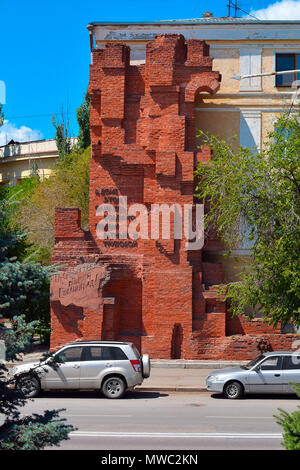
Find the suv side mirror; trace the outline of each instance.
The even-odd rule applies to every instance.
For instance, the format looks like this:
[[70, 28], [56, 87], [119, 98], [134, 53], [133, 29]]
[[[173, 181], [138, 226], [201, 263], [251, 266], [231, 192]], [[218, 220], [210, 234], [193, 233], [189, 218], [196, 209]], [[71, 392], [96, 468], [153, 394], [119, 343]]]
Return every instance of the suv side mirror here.
[[57, 366], [62, 363], [64, 362], [64, 361], [60, 359], [60, 357], [53, 355], [54, 356], [50, 356], [46, 361], [47, 364], [51, 366], [55, 366], [55, 365]]
[[55, 363], [56, 363], [56, 361], [54, 357], [55, 356], [51, 356], [46, 359], [46, 364], [51, 365]]

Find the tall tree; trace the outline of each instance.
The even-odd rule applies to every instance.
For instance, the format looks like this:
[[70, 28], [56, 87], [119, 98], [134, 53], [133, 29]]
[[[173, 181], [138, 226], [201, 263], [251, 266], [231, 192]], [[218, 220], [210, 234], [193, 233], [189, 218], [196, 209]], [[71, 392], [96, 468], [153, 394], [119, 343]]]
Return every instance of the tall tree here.
[[0, 126], [2, 126], [4, 121], [4, 114], [2, 110], [2, 105], [0, 102]]
[[78, 144], [79, 148], [86, 149], [90, 144], [90, 97], [87, 91], [85, 95], [84, 100], [80, 107], [77, 110], [77, 119], [79, 127]]
[[275, 326], [280, 322], [300, 326], [300, 164], [300, 112], [295, 115], [282, 114], [273, 130], [268, 136], [261, 151], [240, 147], [237, 152], [233, 152], [232, 146], [214, 136], [199, 132], [199, 136], [204, 144], [209, 144], [212, 150], [212, 160], [208, 163], [200, 163], [196, 171], [198, 182], [195, 194], [203, 201], [209, 201], [210, 209], [206, 217], [206, 228], [213, 225], [229, 250], [234, 249], [245, 237], [252, 242], [252, 260], [241, 273], [240, 282], [229, 283], [226, 287], [226, 296], [231, 302], [232, 314], [244, 314], [247, 307], [251, 307], [254, 312], [258, 307], [266, 322]]
[[[83, 229], [88, 229], [89, 189], [89, 174], [90, 148], [83, 150], [79, 149], [75, 146], [71, 153], [63, 159], [58, 159], [52, 173], [51, 178], [46, 179], [34, 185], [31, 183], [36, 181], [31, 177], [30, 191], [24, 191], [20, 194], [25, 196], [21, 199], [18, 195], [20, 202], [16, 207], [13, 216], [20, 226], [24, 227], [27, 232], [29, 232], [28, 239], [32, 244], [33, 250], [38, 250], [38, 259], [44, 264], [49, 264], [51, 259], [51, 255], [54, 239], [54, 215], [55, 207], [64, 206], [77, 207], [81, 209], [82, 215], [82, 225]], [[26, 181], [23, 181], [21, 186], [22, 190]]]
[[[7, 214], [12, 201], [1, 200], [0, 205], [0, 317], [10, 318], [13, 328], [7, 332], [2, 330], [1, 338], [5, 338], [6, 348], [6, 357], [8, 361], [17, 360], [19, 353], [26, 351], [32, 338], [35, 322], [26, 323], [23, 313], [29, 306], [38, 303], [44, 290], [44, 285], [54, 268], [44, 268], [40, 264], [18, 260], [19, 244], [23, 244], [23, 234], [17, 231], [12, 231], [7, 223]], [[17, 450], [35, 450], [59, 444], [61, 440], [68, 439], [68, 434], [74, 427], [65, 424], [63, 419], [59, 418], [59, 410], [46, 411], [41, 415], [37, 414], [27, 416], [21, 415], [19, 409], [26, 404], [26, 398], [16, 389], [10, 388], [6, 377], [7, 371], [6, 366], [0, 363], [0, 413], [4, 416], [4, 420], [0, 426], [0, 449]]]
[[52, 123], [56, 130], [55, 138], [58, 151], [60, 158], [64, 158], [72, 152], [72, 146], [71, 139], [69, 136], [69, 119], [68, 112], [66, 116], [62, 108], [60, 122], [61, 123], [57, 123], [55, 115], [52, 116]]

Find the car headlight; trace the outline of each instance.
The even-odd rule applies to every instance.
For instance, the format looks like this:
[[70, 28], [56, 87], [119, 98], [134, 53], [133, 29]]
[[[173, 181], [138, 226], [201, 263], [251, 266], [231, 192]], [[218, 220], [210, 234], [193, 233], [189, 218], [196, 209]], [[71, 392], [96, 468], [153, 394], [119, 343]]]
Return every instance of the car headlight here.
[[222, 377], [218, 376], [210, 376], [206, 379], [209, 381], [215, 382], [218, 381], [222, 381], [223, 379]]
[[17, 371], [17, 367], [13, 367], [12, 369], [9, 369], [9, 375], [15, 375]]
[[215, 376], [208, 376], [207, 379], [207, 381], [215, 381]]

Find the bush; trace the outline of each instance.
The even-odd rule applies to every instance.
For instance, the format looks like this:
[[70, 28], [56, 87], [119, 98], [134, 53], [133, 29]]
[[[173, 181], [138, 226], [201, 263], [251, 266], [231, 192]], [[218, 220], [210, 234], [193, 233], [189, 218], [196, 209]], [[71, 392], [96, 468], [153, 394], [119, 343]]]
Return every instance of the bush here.
[[[300, 450], [300, 406], [298, 406], [299, 410], [297, 410], [291, 413], [287, 413], [285, 410], [279, 409], [280, 413], [279, 416], [275, 416], [277, 419], [277, 423], [281, 425], [283, 429], [283, 441], [282, 445], [288, 450]], [[295, 384], [294, 388], [296, 391], [299, 398], [300, 398], [300, 385]]]

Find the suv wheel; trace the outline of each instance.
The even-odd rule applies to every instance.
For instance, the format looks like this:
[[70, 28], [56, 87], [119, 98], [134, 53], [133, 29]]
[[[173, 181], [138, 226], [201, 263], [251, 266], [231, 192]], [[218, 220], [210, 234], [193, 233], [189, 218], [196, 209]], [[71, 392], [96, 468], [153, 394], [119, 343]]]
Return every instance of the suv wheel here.
[[125, 384], [123, 379], [119, 377], [109, 377], [109, 378], [105, 380], [102, 386], [102, 392], [106, 398], [108, 398], [115, 399], [120, 398], [124, 395], [125, 391]]
[[25, 396], [29, 398], [33, 398], [38, 396], [39, 395], [41, 390], [40, 383], [38, 379], [32, 375], [27, 374], [29, 375], [24, 375], [19, 377], [16, 382], [16, 388], [20, 390], [23, 394]]
[[224, 394], [226, 398], [231, 399], [237, 399], [242, 397], [243, 393], [243, 389], [242, 385], [238, 382], [234, 381], [235, 382], [230, 382], [224, 386]]

